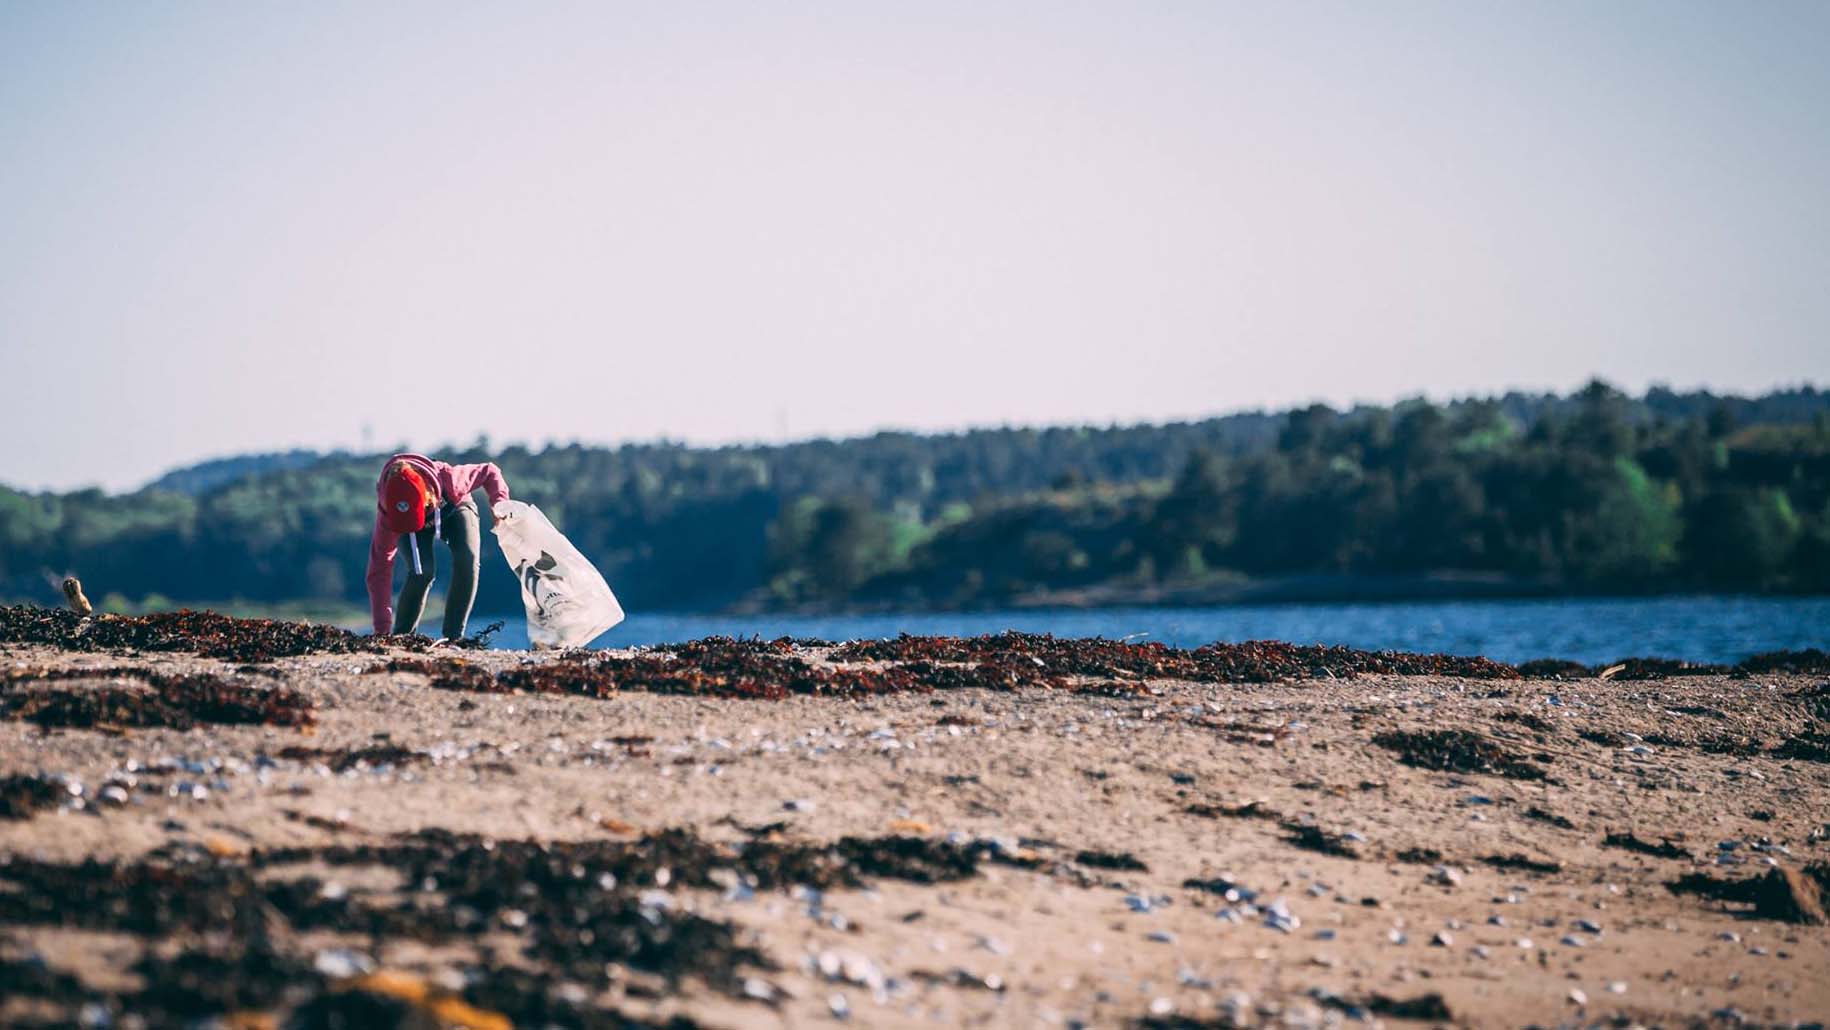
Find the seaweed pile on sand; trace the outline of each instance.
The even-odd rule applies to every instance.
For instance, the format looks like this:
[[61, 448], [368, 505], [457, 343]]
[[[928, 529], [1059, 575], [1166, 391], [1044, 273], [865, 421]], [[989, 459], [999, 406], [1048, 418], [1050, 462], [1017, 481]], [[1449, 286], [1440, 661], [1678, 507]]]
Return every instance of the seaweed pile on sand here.
[[[890, 640], [861, 640], [837, 645], [814, 639], [736, 640], [722, 636], [664, 646], [625, 662], [624, 680], [648, 682], [656, 692], [772, 697], [801, 693], [867, 694], [973, 686], [1000, 689], [1063, 685], [1065, 676], [1114, 680], [1163, 679], [1210, 683], [1256, 683], [1363, 675], [1442, 676], [1472, 679], [1597, 678], [1638, 682], [1691, 675], [1830, 674], [1830, 654], [1818, 649], [1762, 653], [1731, 666], [1657, 658], [1629, 658], [1596, 667], [1559, 659], [1538, 659], [1516, 667], [1484, 658], [1259, 641], [1208, 644], [1192, 649], [1101, 638], [1074, 639], [1013, 631], [963, 638], [902, 635]], [[72, 651], [167, 652], [253, 663], [313, 654], [426, 652], [433, 642], [421, 635], [369, 636], [331, 626], [266, 619], [246, 619], [190, 610], [134, 616], [83, 615], [71, 610], [0, 605], [0, 643], [45, 644]], [[757, 659], [800, 661], [797, 655], [819, 652], [830, 663], [899, 663], [926, 683], [850, 672], [831, 675], [802, 661], [786, 679], [781, 668], [756, 664]], [[501, 626], [498, 622], [449, 646], [480, 651]], [[665, 654], [705, 674], [697, 678], [645, 660]], [[502, 690], [544, 689], [537, 686], [503, 685]]]
[[1686, 849], [1674, 843], [1667, 838], [1663, 838], [1656, 844], [1641, 839], [1631, 832], [1608, 832], [1602, 842], [1602, 846], [1624, 850], [1660, 858], [1679, 859], [1688, 859], [1691, 855]]
[[[599, 652], [568, 652], [556, 660], [493, 670], [461, 657], [402, 657], [375, 666], [371, 671], [425, 674], [435, 688], [473, 692], [566, 694], [601, 698], [628, 691], [724, 698], [777, 700], [793, 696], [849, 697], [974, 688], [1004, 691], [1051, 689], [1111, 695], [1144, 692], [1149, 681], [1178, 680], [1204, 683], [1255, 683], [1368, 675], [1431, 675], [1478, 679], [1518, 679], [1519, 670], [1487, 659], [1262, 642], [1208, 645], [1191, 650], [1102, 639], [1072, 639], [1014, 632], [969, 638], [903, 636], [890, 640], [863, 640], [834, 646], [818, 641], [706, 638], [625, 656]], [[1538, 663], [1534, 672], [1570, 676], [1586, 668], [1572, 663]], [[1656, 676], [1683, 663], [1641, 665], [1627, 678]]]
[[1564, 659], [1542, 658], [1519, 663], [1517, 670], [1526, 678], [1563, 679], [1594, 678], [1624, 682], [1653, 681], [1695, 676], [1812, 675], [1830, 674], [1830, 653], [1814, 648], [1799, 650], [1778, 651], [1755, 654], [1732, 665], [1705, 663], [1658, 657], [1625, 657], [1612, 662], [1592, 666]]
[[84, 616], [70, 610], [17, 606], [0, 606], [0, 643], [37, 643], [74, 651], [171, 652], [244, 662], [259, 662], [310, 654], [374, 652], [397, 646], [421, 650], [431, 642], [423, 637], [369, 637], [332, 626], [278, 620], [236, 618], [206, 611], [183, 611], [132, 616], [102, 615]]
[[1546, 778], [1546, 771], [1530, 759], [1476, 732], [1463, 729], [1441, 730], [1386, 731], [1373, 736], [1371, 743], [1397, 753], [1400, 762], [1413, 767], [1433, 771], [1495, 774], [1519, 780], [1541, 780]]
[[13, 774], [0, 777], [0, 819], [17, 820], [27, 819], [37, 812], [55, 806], [68, 796], [65, 788], [53, 780], [42, 776], [26, 774]]
[[1542, 658], [1527, 661], [1516, 665], [1517, 671], [1524, 677], [1534, 679], [1555, 679], [1562, 680], [1588, 678], [1594, 672], [1585, 664], [1565, 659]]
[[1800, 650], [1766, 652], [1753, 655], [1735, 665], [1735, 672], [1749, 674], [1784, 674], [1807, 675], [1830, 674], [1830, 654], [1816, 647]]
[[[305, 695], [288, 687], [247, 685], [210, 673], [171, 675], [132, 666], [97, 669], [23, 669], [11, 671], [0, 682], [0, 719], [31, 722], [45, 728], [166, 728], [186, 730], [202, 724], [304, 727], [316, 721], [315, 708]], [[75, 680], [132, 680], [142, 684], [133, 686], [69, 687], [58, 685]]]
[[1155, 642], [1137, 643], [1099, 638], [1079, 639], [1013, 632], [969, 638], [902, 636], [893, 640], [857, 641], [839, 646], [830, 656], [837, 661], [1031, 662], [1063, 674], [1120, 679], [1153, 678], [1208, 682], [1268, 682], [1308, 678], [1345, 678], [1361, 674], [1438, 675], [1486, 679], [1518, 679], [1516, 669], [1484, 658], [1367, 651], [1338, 646], [1298, 645], [1272, 641], [1256, 641], [1236, 644], [1214, 643], [1190, 651]]
[[[492, 1026], [523, 1023], [581, 1025], [619, 1015], [587, 1004], [630, 971], [673, 984], [690, 977], [734, 998], [768, 998], [765, 977], [777, 967], [734, 924], [699, 913], [683, 888], [745, 891], [863, 886], [880, 877], [930, 884], [973, 878], [985, 860], [1026, 864], [988, 842], [961, 844], [916, 837], [845, 838], [830, 844], [751, 840], [727, 845], [676, 828], [629, 841], [542, 842], [491, 839], [431, 829], [370, 844], [257, 850], [245, 857], [169, 848], [132, 863], [55, 863], [15, 855], [0, 864], [0, 923], [129, 934], [146, 946], [136, 967], [148, 986], [131, 992], [90, 989], [68, 974], [28, 963], [0, 961], [0, 982], [25, 996], [172, 1021], [187, 1021], [231, 1012], [291, 1010], [301, 1019], [326, 1006], [380, 1004], [373, 999], [341, 996], [352, 991], [403, 1000], [401, 991], [379, 990], [372, 958], [350, 948], [298, 951], [298, 933], [335, 934], [372, 946], [403, 939], [459, 947], [489, 936], [458, 993], [421, 990], [416, 1004], [469, 1005]], [[345, 888], [329, 875], [358, 867], [389, 871], [404, 887]], [[398, 972], [394, 984], [424, 979]]]
[[1042, 668], [991, 662], [970, 666], [938, 666], [928, 662], [893, 666], [817, 664], [792, 653], [792, 644], [708, 638], [630, 657], [597, 653], [571, 653], [555, 661], [517, 666], [493, 672], [474, 663], [455, 658], [399, 658], [375, 667], [374, 672], [420, 672], [435, 688], [486, 693], [549, 693], [602, 698], [624, 691], [726, 698], [777, 700], [797, 695], [851, 697], [973, 687], [1007, 690], [1027, 688], [1068, 688], [1067, 680]]
[[1628, 682], [1661, 680], [1680, 677], [1724, 675], [1734, 671], [1729, 666], [1707, 663], [1698, 663], [1674, 659], [1651, 657], [1630, 657], [1594, 671], [1596, 678]]
[[1674, 894], [1690, 894], [1733, 905], [1750, 905], [1752, 917], [1798, 924], [1821, 926], [1830, 922], [1825, 909], [1825, 897], [1830, 891], [1830, 862], [1813, 862], [1802, 867], [1775, 866], [1758, 876], [1739, 879], [1720, 879], [1701, 872], [1688, 873], [1666, 883], [1666, 888]]
[[289, 761], [322, 764], [335, 774], [357, 769], [376, 769], [430, 763], [434, 757], [429, 753], [386, 743], [357, 748], [334, 749], [300, 746], [289, 746], [280, 749], [274, 757]]
[[887, 641], [859, 641], [830, 648], [819, 662], [811, 649], [823, 643], [714, 637], [658, 648], [632, 656], [573, 651], [555, 660], [493, 671], [463, 658], [394, 658], [370, 671], [420, 673], [440, 689], [493, 693], [549, 693], [605, 698], [621, 691], [775, 700], [798, 695], [847, 697], [974, 688], [1002, 691], [1049, 689], [1105, 694], [1143, 692], [1149, 680], [1174, 679], [1214, 683], [1249, 683], [1316, 677], [1344, 678], [1362, 674], [1455, 675], [1479, 678], [1517, 678], [1512, 668], [1483, 659], [1263, 643], [1206, 646], [1193, 651], [1099, 639], [1060, 639], [1045, 635], [1009, 633], [975, 638], [904, 637]]

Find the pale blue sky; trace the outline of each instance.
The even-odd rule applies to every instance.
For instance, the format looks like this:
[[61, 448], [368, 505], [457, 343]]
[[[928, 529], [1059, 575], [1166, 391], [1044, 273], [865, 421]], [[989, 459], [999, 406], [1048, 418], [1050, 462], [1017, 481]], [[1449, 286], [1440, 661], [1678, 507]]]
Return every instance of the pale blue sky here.
[[1650, 382], [1746, 391], [1830, 377], [1830, 3], [1273, 3], [539, 4], [9, 3], [0, 6], [0, 483], [128, 487], [191, 459], [260, 449], [470, 441], [764, 440], [876, 429], [1182, 418], [1247, 407], [1574, 386], [1596, 374], [1638, 390]]

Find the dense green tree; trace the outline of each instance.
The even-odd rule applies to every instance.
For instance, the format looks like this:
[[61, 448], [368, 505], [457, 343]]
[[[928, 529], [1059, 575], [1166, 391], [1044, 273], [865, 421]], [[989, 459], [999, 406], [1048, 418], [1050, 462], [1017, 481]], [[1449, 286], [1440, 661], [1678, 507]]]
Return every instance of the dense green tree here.
[[1224, 459], [1208, 452], [1192, 457], [1179, 476], [1172, 490], [1156, 503], [1150, 519], [1148, 543], [1155, 571], [1160, 575], [1199, 575], [1222, 562], [1238, 533], [1237, 492]]
[[1592, 518], [1573, 545], [1577, 554], [1575, 573], [1582, 581], [1637, 590], [1658, 582], [1675, 566], [1682, 527], [1676, 488], [1653, 481], [1636, 461], [1621, 456], [1615, 460], [1616, 476], [1602, 487]]
[[1604, 458], [1615, 458], [1632, 454], [1635, 441], [1635, 428], [1632, 421], [1631, 403], [1627, 397], [1604, 382], [1596, 380], [1590, 382], [1576, 397], [1576, 411], [1569, 420], [1565, 439], [1572, 445]]
[[1817, 593], [1830, 592], [1830, 503], [1818, 511], [1812, 524], [1800, 534], [1790, 565], [1794, 581], [1790, 584], [1795, 589]]
[[1724, 589], [1758, 589], [1782, 584], [1786, 565], [1798, 541], [1800, 523], [1783, 491], [1730, 488], [1702, 496], [1689, 511], [1682, 541], [1688, 565], [1706, 586]]
[[[438, 453], [448, 461], [496, 460], [521, 498], [537, 502], [598, 565], [631, 608], [707, 608], [741, 604], [991, 604], [1062, 591], [1192, 589], [1249, 575], [1409, 576], [1455, 569], [1574, 590], [1830, 590], [1830, 396], [1805, 387], [1750, 399], [1655, 389], [1636, 401], [1598, 381], [1568, 398], [1517, 394], [1438, 405], [1422, 400], [1340, 411], [1323, 406], [1167, 425], [985, 430], [929, 436], [896, 433], [768, 447], [693, 448], [670, 442], [603, 448], [572, 444], [490, 451], [486, 440]], [[210, 462], [124, 496], [89, 490], [58, 494], [0, 490], [0, 597], [55, 602], [55, 575], [78, 571], [102, 597], [360, 603], [380, 455], [289, 453]], [[519, 592], [486, 533], [480, 611], [514, 611]]]
[[888, 570], [895, 539], [889, 519], [861, 498], [850, 497], [829, 501], [807, 498], [786, 509], [770, 530], [770, 565], [772, 590], [784, 600], [843, 600], [870, 578]]

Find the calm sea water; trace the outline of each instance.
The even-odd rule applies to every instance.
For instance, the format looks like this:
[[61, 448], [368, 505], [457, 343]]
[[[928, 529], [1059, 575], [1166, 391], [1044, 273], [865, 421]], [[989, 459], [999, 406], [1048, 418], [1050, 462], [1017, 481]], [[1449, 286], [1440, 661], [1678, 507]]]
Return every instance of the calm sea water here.
[[[1762, 651], [1816, 647], [1830, 649], [1830, 598], [1761, 598], [1708, 596], [1647, 599], [1487, 600], [1392, 603], [1291, 604], [1168, 609], [1148, 608], [819, 616], [634, 613], [595, 642], [596, 647], [622, 647], [680, 641], [712, 635], [777, 637], [782, 635], [840, 640], [893, 637], [898, 634], [977, 635], [1011, 629], [1073, 637], [1137, 638], [1184, 647], [1259, 639], [1484, 656], [1510, 662], [1549, 656], [1593, 663], [1629, 656], [1656, 656], [1729, 663]], [[493, 643], [500, 648], [527, 647], [524, 616], [473, 617], [473, 630], [500, 619], [506, 624]]]

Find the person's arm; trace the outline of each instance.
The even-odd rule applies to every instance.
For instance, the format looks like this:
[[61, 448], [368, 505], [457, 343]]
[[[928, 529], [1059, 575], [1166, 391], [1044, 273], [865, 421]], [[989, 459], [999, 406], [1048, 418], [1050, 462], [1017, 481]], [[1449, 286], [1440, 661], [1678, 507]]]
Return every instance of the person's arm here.
[[392, 566], [398, 547], [398, 537], [386, 529], [378, 511], [372, 535], [365, 581], [368, 591], [374, 634], [385, 635], [391, 633], [394, 614], [392, 604]]
[[485, 490], [492, 511], [497, 504], [509, 499], [509, 490], [499, 468], [493, 463], [451, 466], [451, 474], [455, 493], [460, 497], [466, 497], [477, 489]]

